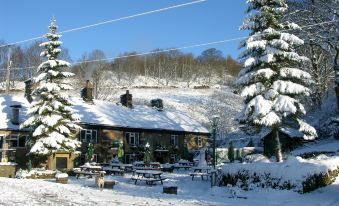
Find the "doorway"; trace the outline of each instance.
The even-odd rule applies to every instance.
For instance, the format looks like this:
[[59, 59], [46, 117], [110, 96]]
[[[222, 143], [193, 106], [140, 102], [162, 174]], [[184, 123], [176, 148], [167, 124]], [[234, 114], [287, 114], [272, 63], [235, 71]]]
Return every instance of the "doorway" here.
[[67, 169], [67, 160], [69, 160], [65, 157], [56, 157], [56, 169], [60, 170], [64, 170]]

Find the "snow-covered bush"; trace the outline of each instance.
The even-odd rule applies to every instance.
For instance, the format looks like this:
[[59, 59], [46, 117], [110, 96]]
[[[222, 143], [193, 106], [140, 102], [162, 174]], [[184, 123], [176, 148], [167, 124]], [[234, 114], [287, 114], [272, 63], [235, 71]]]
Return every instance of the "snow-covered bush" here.
[[333, 182], [339, 173], [339, 157], [329, 157], [322, 155], [314, 159], [305, 160], [300, 157], [294, 157], [290, 156], [285, 162], [281, 163], [274, 162], [274, 163], [259, 162], [251, 163], [242, 163], [227, 164], [222, 168], [223, 176], [221, 185], [226, 185], [230, 184], [234, 186], [238, 186], [245, 190], [249, 190], [258, 187], [280, 189], [291, 189], [301, 193], [308, 192], [327, 185]]
[[248, 163], [253, 163], [258, 162], [269, 163], [270, 161], [267, 157], [261, 154], [250, 154], [252, 155], [248, 155], [243, 158], [243, 162]]
[[56, 173], [56, 171], [50, 170], [46, 170], [42, 168], [35, 168], [30, 171], [24, 170], [21, 169], [16, 172], [16, 176], [15, 177], [19, 179], [52, 179], [55, 177]]

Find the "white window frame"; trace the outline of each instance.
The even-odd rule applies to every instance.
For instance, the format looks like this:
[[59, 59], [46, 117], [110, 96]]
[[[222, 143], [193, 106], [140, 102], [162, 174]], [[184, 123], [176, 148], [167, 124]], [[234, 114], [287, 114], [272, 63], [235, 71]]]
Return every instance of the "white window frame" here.
[[[98, 140], [98, 135], [97, 130], [89, 129], [81, 129], [80, 132], [80, 138], [81, 142], [96, 144], [97, 144]], [[87, 135], [90, 135], [91, 137], [89, 143], [87, 140]], [[82, 133], [84, 130], [84, 136], [83, 138]], [[93, 132], [95, 133], [95, 137], [93, 137]]]
[[[25, 137], [25, 145], [26, 145], [27, 140], [27, 136], [26, 135], [12, 134], [10, 135], [8, 135], [5, 139], [7, 140], [5, 140], [8, 144], [10, 148], [26, 148], [24, 147], [26, 146], [21, 147], [19, 144], [19, 141], [21, 137]], [[16, 144], [13, 146], [9, 143], [12, 141], [16, 141]]]
[[170, 144], [171, 142], [171, 146], [179, 146], [179, 135], [172, 134], [171, 137], [170, 142], [171, 140]]
[[139, 145], [140, 133], [136, 132], [126, 132], [125, 135], [126, 140], [127, 144], [137, 146]]
[[178, 154], [171, 154], [170, 156], [170, 160], [175, 160], [172, 162], [176, 162], [179, 158], [178, 159]]
[[202, 147], [202, 137], [200, 136], [195, 137], [197, 138], [197, 143], [198, 147]]

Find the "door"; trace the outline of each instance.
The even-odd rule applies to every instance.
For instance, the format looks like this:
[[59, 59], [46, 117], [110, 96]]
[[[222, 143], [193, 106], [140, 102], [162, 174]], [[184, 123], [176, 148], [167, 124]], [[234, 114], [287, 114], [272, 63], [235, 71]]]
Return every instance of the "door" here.
[[67, 158], [65, 157], [56, 157], [56, 169], [61, 170], [67, 169]]

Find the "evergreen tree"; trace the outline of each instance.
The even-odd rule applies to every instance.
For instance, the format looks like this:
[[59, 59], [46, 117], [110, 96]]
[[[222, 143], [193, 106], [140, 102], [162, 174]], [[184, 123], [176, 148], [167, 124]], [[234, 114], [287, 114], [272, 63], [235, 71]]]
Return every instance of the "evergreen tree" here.
[[305, 114], [305, 110], [303, 106], [300, 102], [300, 97], [304, 95], [308, 95], [310, 91], [307, 87], [311, 80], [311, 76], [306, 72], [297, 68], [308, 59], [295, 53], [295, 47], [303, 44], [303, 41], [293, 34], [286, 33], [289, 30], [301, 28], [294, 23], [286, 22], [282, 23], [282, 18], [288, 7], [284, 0], [247, 0], [249, 6], [247, 10], [248, 15], [241, 29], [246, 30], [251, 30], [249, 38], [241, 43], [241, 47], [245, 49], [240, 57], [243, 64], [243, 68], [236, 83], [242, 87], [242, 91], [241, 95], [245, 98], [245, 106], [240, 117], [240, 120], [250, 125], [256, 125], [260, 127], [271, 127], [276, 144], [276, 155], [277, 161], [282, 161], [282, 156], [281, 147], [279, 139], [279, 130], [289, 128], [293, 128], [297, 129], [304, 134], [304, 139], [313, 139], [317, 136], [315, 129], [302, 120], [301, 116]]
[[77, 119], [70, 107], [72, 103], [68, 100], [68, 96], [64, 92], [73, 88], [64, 80], [68, 77], [72, 76], [74, 74], [66, 71], [71, 66], [68, 62], [56, 59], [61, 52], [60, 45], [63, 43], [58, 40], [62, 36], [57, 33], [56, 21], [53, 19], [49, 27], [50, 32], [45, 35], [48, 41], [40, 44], [40, 46], [46, 49], [40, 54], [48, 60], [40, 64], [37, 69], [38, 75], [34, 80], [34, 84], [38, 87], [32, 93], [33, 99], [28, 112], [30, 117], [23, 123], [22, 127], [28, 127], [32, 128], [33, 132], [31, 139], [29, 143], [31, 147], [30, 154], [47, 155], [60, 151], [73, 152], [82, 144], [75, 138], [75, 133], [80, 127], [74, 123]]

